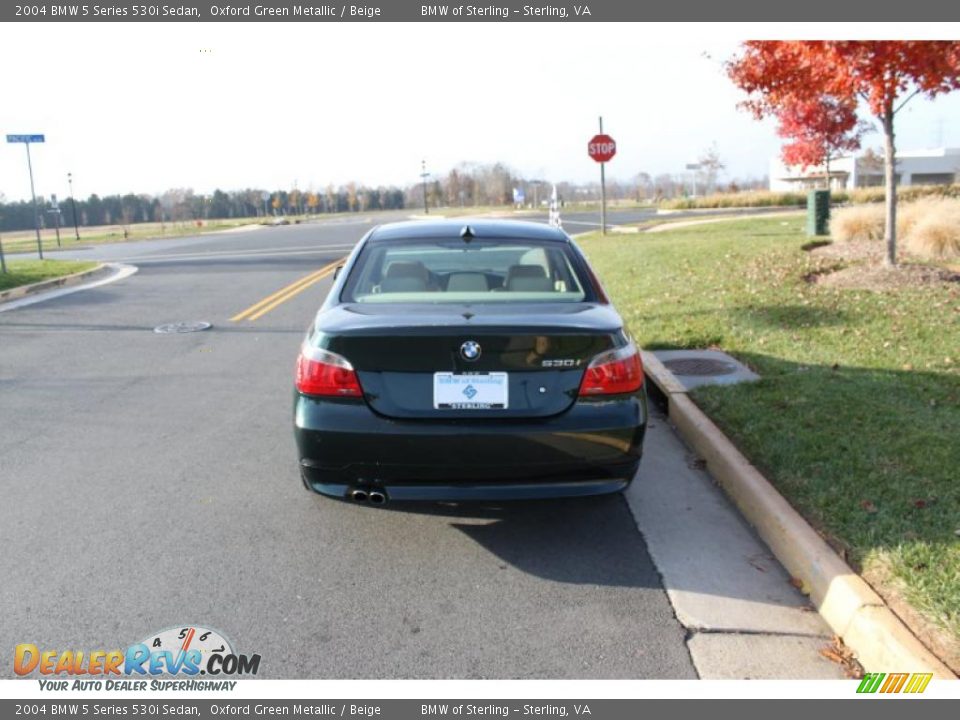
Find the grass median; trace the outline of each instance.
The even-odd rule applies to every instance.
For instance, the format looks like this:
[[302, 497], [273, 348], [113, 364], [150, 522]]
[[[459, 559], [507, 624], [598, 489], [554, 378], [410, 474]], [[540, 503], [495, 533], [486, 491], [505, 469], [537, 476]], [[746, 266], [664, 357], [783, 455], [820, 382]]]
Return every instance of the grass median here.
[[[72, 249], [93, 245], [129, 242], [152, 239], [165, 239], [192, 236], [231, 229], [248, 224], [258, 224], [260, 220], [252, 218], [203, 221], [203, 225], [198, 225], [194, 222], [167, 222], [134, 223], [127, 226], [118, 225], [98, 226], [82, 226], [79, 230], [80, 238], [77, 242], [74, 227], [64, 227], [60, 229], [61, 241], [58, 247], [53, 229], [46, 228], [41, 231], [44, 252], [55, 252], [60, 249]], [[35, 230], [5, 232], [2, 240], [5, 251], [9, 253], [34, 253], [37, 248]]]
[[720, 348], [738, 357], [763, 377], [758, 383], [698, 389], [690, 395], [795, 506], [888, 599], [907, 602], [954, 652], [960, 632], [960, 282], [942, 282], [875, 291], [842, 289], [816, 280], [844, 267], [844, 261], [806, 251], [802, 219], [769, 218], [727, 222], [626, 237], [584, 237], [580, 241], [639, 343], [646, 348]]
[[7, 260], [7, 273], [0, 273], [0, 291], [89, 270], [96, 266], [96, 262], [82, 261], [34, 260]]

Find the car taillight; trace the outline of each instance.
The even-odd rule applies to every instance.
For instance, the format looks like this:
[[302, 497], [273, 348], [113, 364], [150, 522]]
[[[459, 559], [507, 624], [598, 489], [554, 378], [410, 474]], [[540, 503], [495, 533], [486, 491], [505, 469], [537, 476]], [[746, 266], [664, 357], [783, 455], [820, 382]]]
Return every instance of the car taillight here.
[[593, 358], [584, 375], [579, 391], [579, 396], [591, 396], [630, 393], [638, 390], [643, 384], [643, 372], [640, 354], [635, 345], [631, 343], [624, 347], [603, 353]]
[[343, 357], [334, 353], [304, 345], [298, 358], [296, 369], [296, 387], [299, 392], [307, 395], [333, 397], [362, 397], [362, 392], [357, 375], [352, 365]]

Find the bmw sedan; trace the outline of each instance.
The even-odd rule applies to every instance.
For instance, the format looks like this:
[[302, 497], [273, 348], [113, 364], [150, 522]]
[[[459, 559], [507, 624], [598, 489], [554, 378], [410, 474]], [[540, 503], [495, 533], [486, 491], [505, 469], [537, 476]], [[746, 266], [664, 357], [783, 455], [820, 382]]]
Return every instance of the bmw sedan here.
[[374, 228], [355, 246], [305, 337], [296, 366], [294, 420], [301, 475], [308, 490], [365, 503], [382, 504], [392, 500], [495, 500], [593, 495], [621, 491], [631, 482], [640, 461], [647, 414], [640, 354], [577, 245], [562, 230], [541, 224], [507, 221], [469, 220], [395, 223]]

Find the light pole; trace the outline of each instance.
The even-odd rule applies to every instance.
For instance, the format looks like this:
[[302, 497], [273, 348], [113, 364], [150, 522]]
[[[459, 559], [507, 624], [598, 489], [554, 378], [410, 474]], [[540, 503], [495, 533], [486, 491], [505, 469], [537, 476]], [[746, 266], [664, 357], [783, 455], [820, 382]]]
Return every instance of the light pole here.
[[425, 168], [425, 160], [422, 160], [421, 167], [422, 165], [422, 171], [420, 175], [422, 180], [423, 198], [424, 206], [424, 210], [425, 214], [429, 214], [429, 211], [427, 199], [427, 179], [429, 175]]
[[68, 172], [68, 182], [70, 193], [72, 211], [75, 230], [75, 238], [78, 243], [80, 239], [78, 227], [78, 219], [75, 200], [74, 197], [72, 181], [72, 172]]

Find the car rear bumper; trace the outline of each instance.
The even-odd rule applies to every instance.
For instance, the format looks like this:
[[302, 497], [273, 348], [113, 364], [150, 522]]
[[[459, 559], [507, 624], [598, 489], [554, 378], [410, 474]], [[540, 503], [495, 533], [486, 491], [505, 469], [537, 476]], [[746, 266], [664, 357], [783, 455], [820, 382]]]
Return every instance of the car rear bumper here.
[[377, 415], [363, 402], [348, 400], [323, 400], [297, 395], [295, 402], [295, 432], [304, 483], [315, 492], [345, 498], [353, 489], [379, 490], [392, 500], [492, 500], [591, 495], [620, 491], [630, 483], [639, 465], [647, 417], [646, 401], [642, 393], [632, 396], [578, 402], [562, 415], [544, 419], [518, 420], [398, 420]]

